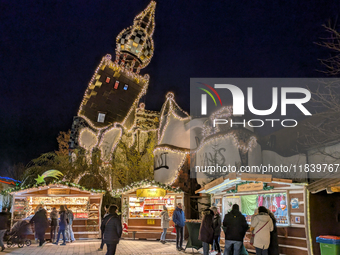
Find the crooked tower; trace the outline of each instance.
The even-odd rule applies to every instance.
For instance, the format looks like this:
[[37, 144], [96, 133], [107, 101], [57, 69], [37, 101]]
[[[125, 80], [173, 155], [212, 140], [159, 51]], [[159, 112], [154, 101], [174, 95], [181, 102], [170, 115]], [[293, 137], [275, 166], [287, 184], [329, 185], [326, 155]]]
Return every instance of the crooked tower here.
[[139, 14], [134, 18], [133, 25], [123, 30], [116, 38], [116, 47], [114, 60], [109, 54], [103, 57], [92, 78], [86, 90], [77, 115], [74, 119], [71, 132], [70, 146], [70, 150], [80, 147], [84, 149], [90, 154], [95, 147], [101, 150], [102, 159], [106, 162], [110, 162], [110, 156], [122, 135], [124, 130], [131, 130], [136, 124], [136, 113], [140, 99], [146, 93], [149, 82], [149, 75], [140, 75], [140, 70], [149, 64], [153, 55], [154, 45], [152, 37], [155, 27], [155, 23], [154, 19], [156, 2], [152, 0], [149, 5]]

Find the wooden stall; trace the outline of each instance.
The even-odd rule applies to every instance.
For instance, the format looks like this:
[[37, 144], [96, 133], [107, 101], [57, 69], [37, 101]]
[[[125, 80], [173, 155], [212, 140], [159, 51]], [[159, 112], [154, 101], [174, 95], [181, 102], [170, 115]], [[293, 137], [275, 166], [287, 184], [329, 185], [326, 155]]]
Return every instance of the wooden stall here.
[[[307, 208], [308, 202], [308, 198], [306, 190], [306, 184], [302, 183], [294, 183], [288, 179], [278, 179], [274, 178], [270, 175], [246, 174], [239, 174], [233, 173], [215, 180], [207, 184], [195, 193], [203, 193], [211, 195], [211, 203], [217, 206], [223, 219], [225, 214], [231, 210], [232, 205], [236, 203], [240, 205], [240, 210], [246, 218], [249, 225], [251, 224], [251, 217], [258, 206], [262, 205], [271, 210], [274, 214], [277, 220], [279, 246], [280, 254], [299, 255], [310, 255], [310, 246], [308, 212]], [[249, 243], [250, 239], [250, 232], [247, 232], [244, 242], [245, 247], [251, 252], [255, 252], [255, 248]], [[224, 243], [224, 234], [222, 231], [221, 236], [221, 243]], [[284, 209], [279, 209], [281, 204]], [[286, 208], [283, 207], [286, 203]]]
[[321, 255], [320, 244], [316, 242], [316, 238], [321, 235], [329, 235], [340, 236], [340, 172], [331, 176], [334, 178], [328, 178], [320, 179], [308, 185], [309, 196], [310, 226], [310, 239], [312, 244], [311, 255]]
[[[18, 220], [33, 216], [38, 206], [42, 206], [47, 212], [48, 219], [50, 220], [49, 216], [52, 209], [54, 206], [58, 211], [61, 205], [66, 205], [74, 214], [73, 230], [76, 239], [89, 238], [100, 238], [101, 210], [101, 206], [103, 193], [92, 192], [78, 187], [70, 187], [66, 185], [56, 184], [48, 184], [50, 185], [36, 187], [12, 192], [13, 200], [12, 216], [11, 225], [13, 225]], [[46, 231], [46, 239], [50, 239], [50, 227]]]
[[[164, 204], [168, 209], [170, 218], [172, 218], [173, 213], [178, 203], [182, 203], [184, 212], [187, 208], [186, 203], [188, 202], [185, 195], [181, 190], [172, 188], [172, 187], [164, 185], [162, 187], [150, 185], [142, 185], [141, 187], [128, 189], [121, 193], [122, 209], [122, 223], [127, 224], [128, 232], [123, 238], [144, 239], [159, 239], [163, 230], [161, 227], [161, 216], [160, 216]], [[174, 223], [170, 221], [166, 239], [175, 239], [175, 236], [170, 234], [173, 229]]]

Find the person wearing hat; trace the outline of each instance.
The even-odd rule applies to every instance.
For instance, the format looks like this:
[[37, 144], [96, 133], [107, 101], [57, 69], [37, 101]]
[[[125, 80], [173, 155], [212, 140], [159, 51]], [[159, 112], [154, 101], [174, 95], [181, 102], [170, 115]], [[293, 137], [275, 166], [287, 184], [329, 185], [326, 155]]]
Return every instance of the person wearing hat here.
[[277, 209], [274, 215], [276, 216], [274, 217], [280, 217], [284, 216], [286, 217], [288, 216], [288, 212], [286, 204], [286, 201], [285, 200], [281, 200], [280, 203], [280, 208]]

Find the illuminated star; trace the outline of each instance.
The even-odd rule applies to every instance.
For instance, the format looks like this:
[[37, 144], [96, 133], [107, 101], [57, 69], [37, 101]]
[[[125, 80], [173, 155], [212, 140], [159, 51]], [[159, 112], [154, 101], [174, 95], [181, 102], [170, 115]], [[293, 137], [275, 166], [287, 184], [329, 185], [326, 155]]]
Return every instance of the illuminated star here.
[[45, 182], [44, 177], [39, 175], [38, 174], [38, 178], [35, 179], [38, 185], [39, 184]]

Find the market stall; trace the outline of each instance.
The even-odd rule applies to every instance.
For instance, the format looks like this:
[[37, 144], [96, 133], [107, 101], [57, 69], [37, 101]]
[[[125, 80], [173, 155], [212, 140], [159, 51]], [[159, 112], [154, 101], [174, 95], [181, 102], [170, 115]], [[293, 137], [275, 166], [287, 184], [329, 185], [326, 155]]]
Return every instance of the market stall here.
[[[173, 213], [178, 203], [182, 203], [185, 211], [186, 207], [187, 199], [185, 199], [185, 194], [180, 189], [152, 181], [142, 181], [144, 182], [135, 183], [123, 189], [113, 191], [113, 196], [121, 196], [122, 206], [122, 221], [124, 225], [127, 225], [127, 234], [123, 236], [124, 238], [155, 239], [159, 239], [162, 231], [161, 224], [161, 219], [160, 215], [164, 205], [168, 208], [169, 217], [172, 218]], [[166, 239], [172, 239], [176, 237], [170, 234], [173, 229], [174, 222], [170, 221]]]
[[[280, 254], [300, 255], [307, 254], [310, 242], [309, 233], [307, 202], [304, 201], [307, 199], [306, 184], [294, 183], [288, 179], [280, 179], [272, 178], [272, 175], [242, 174], [231, 173], [225, 177], [221, 177], [207, 184], [201, 189], [196, 191], [196, 193], [203, 193], [211, 195], [211, 203], [217, 206], [223, 219], [225, 214], [231, 210], [233, 204], [238, 204], [249, 225], [251, 224], [251, 218], [258, 206], [264, 206], [272, 211], [277, 221]], [[250, 233], [248, 232], [246, 236], [244, 245], [249, 251], [254, 252], [255, 248], [249, 244]], [[224, 234], [222, 231], [221, 236], [221, 240], [224, 244]]]
[[[38, 207], [41, 206], [47, 211], [48, 218], [54, 206], [58, 211], [61, 205], [66, 205], [68, 209], [74, 213], [73, 231], [76, 239], [87, 238], [96, 238], [100, 237], [101, 210], [101, 206], [103, 194], [101, 191], [89, 191], [84, 188], [74, 184], [70, 186], [66, 184], [49, 184], [49, 185], [34, 187], [27, 189], [23, 189], [11, 192], [13, 197], [12, 220], [11, 225], [12, 225], [19, 220], [33, 215]], [[46, 232], [46, 239], [50, 239], [50, 231], [49, 228]]]

